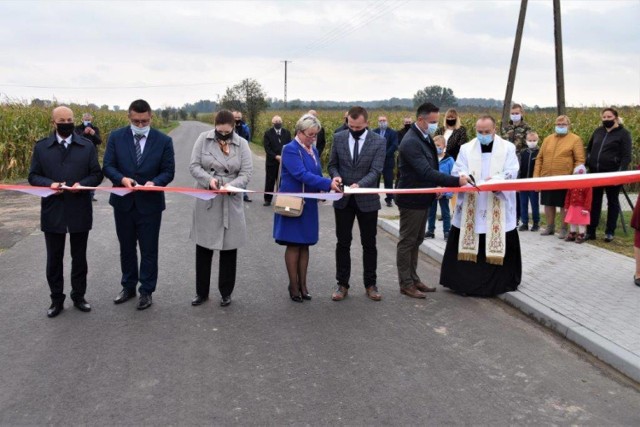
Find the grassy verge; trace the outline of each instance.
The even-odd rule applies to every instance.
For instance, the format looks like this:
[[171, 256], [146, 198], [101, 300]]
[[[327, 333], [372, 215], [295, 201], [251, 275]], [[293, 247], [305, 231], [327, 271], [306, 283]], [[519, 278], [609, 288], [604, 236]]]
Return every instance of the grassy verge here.
[[167, 134], [176, 128], [180, 125], [178, 121], [170, 121], [166, 124], [162, 123], [161, 127], [155, 128], [158, 130], [166, 134]]
[[[601, 213], [601, 219], [599, 225], [596, 230], [597, 240], [590, 240], [586, 243], [630, 257], [634, 257], [633, 249], [634, 239], [634, 234], [635, 230], [631, 228], [629, 224], [631, 217], [631, 212], [624, 212], [624, 218], [627, 229], [627, 234], [625, 234], [618, 220], [618, 225], [616, 229], [616, 234], [613, 241], [608, 243], [604, 241], [606, 220], [607, 216], [607, 211], [603, 210]], [[558, 231], [562, 224], [562, 220], [556, 215], [555, 227]], [[544, 218], [544, 207], [541, 205], [541, 227], [546, 225]]]

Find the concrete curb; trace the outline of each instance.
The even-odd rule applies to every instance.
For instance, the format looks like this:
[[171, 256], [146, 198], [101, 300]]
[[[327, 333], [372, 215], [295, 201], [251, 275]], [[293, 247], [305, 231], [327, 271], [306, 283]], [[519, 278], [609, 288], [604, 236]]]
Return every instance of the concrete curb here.
[[[557, 332], [599, 359], [636, 381], [640, 382], [640, 358], [622, 347], [549, 307], [539, 302], [535, 298], [520, 291], [516, 291], [497, 296], [502, 300], [515, 307], [547, 327]], [[444, 254], [440, 249], [424, 243], [419, 247], [423, 253], [441, 264]], [[378, 227], [399, 238], [399, 229], [395, 222], [382, 218], [378, 218]]]

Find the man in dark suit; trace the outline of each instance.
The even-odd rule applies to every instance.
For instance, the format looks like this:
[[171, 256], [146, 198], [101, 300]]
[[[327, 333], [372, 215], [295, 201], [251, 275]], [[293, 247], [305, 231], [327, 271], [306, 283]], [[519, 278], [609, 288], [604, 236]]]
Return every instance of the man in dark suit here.
[[349, 112], [345, 112], [344, 115], [344, 122], [341, 126], [334, 130], [334, 135], [342, 131], [347, 130], [349, 129], [348, 122], [348, 118]]
[[[364, 283], [367, 296], [374, 301], [378, 301], [382, 298], [377, 288], [377, 254], [376, 241], [378, 210], [381, 210], [380, 197], [376, 194], [346, 196], [334, 203], [337, 241], [336, 254], [336, 270], [337, 287], [332, 296], [333, 301], [339, 301], [345, 298], [348, 294], [351, 265], [350, 251], [353, 225], [357, 217], [360, 232], [360, 238], [363, 250]], [[348, 130], [337, 133], [334, 137], [328, 169], [331, 178], [338, 178], [343, 185], [353, 188], [378, 188], [385, 158], [386, 144], [385, 139], [367, 129], [368, 112], [362, 107], [352, 107], [348, 113]]]
[[[427, 188], [439, 186], [449, 187], [466, 185], [467, 181], [466, 176], [454, 177], [440, 172], [437, 150], [431, 136], [436, 131], [440, 109], [431, 103], [425, 103], [418, 108], [416, 121], [404, 137], [399, 147], [399, 175], [397, 188]], [[436, 194], [398, 194], [396, 198], [396, 204], [399, 208], [400, 216], [400, 238], [397, 245], [397, 265], [400, 289], [401, 293], [413, 298], [426, 298], [425, 292], [434, 292], [436, 288], [423, 283], [417, 273], [417, 265], [419, 248], [424, 238], [426, 225], [431, 204]]]
[[[89, 113], [84, 113], [82, 117], [82, 123], [75, 128], [75, 132], [81, 136], [89, 140], [96, 146], [97, 151], [98, 147], [102, 142], [99, 129], [93, 122], [93, 116]], [[98, 201], [95, 197], [95, 190], [90, 191], [91, 197], [93, 201]]]
[[282, 149], [283, 145], [287, 144], [292, 140], [290, 132], [282, 127], [282, 121], [281, 117], [276, 115], [272, 119], [272, 127], [267, 130], [264, 135], [263, 142], [266, 154], [266, 165], [265, 163], [266, 174], [265, 183], [264, 206], [270, 206], [273, 196], [270, 194], [266, 194], [266, 192], [273, 192], [277, 181]]
[[397, 131], [398, 135], [398, 145], [400, 144], [403, 138], [410, 129], [413, 122], [411, 117], [406, 117], [404, 118], [403, 119], [403, 128]]
[[[235, 125], [234, 130], [236, 134], [243, 138], [248, 142], [251, 143], [251, 130], [249, 126], [243, 121], [243, 117], [242, 112], [236, 110], [232, 112], [235, 121]], [[252, 202], [247, 193], [243, 193], [243, 200], [246, 202]]]
[[70, 187], [99, 185], [103, 177], [97, 158], [95, 146], [88, 140], [74, 133], [74, 119], [72, 110], [65, 106], [59, 106], [52, 111], [52, 118], [55, 131], [48, 137], [37, 142], [34, 148], [28, 180], [31, 185], [51, 188], [57, 190], [56, 194], [41, 199], [41, 229], [44, 233], [47, 253], [46, 275], [50, 290], [52, 303], [47, 313], [48, 317], [56, 317], [63, 309], [64, 295], [63, 261], [65, 249], [66, 234], [69, 233], [72, 262], [71, 275], [72, 290], [70, 296], [75, 307], [84, 312], [88, 312], [92, 309], [85, 299], [87, 271], [88, 271], [86, 253], [89, 231], [92, 227], [92, 206], [90, 193], [86, 191], [62, 190], [63, 185]]
[[[386, 153], [385, 162], [383, 170], [384, 188], [391, 189], [393, 188], [395, 161], [395, 154], [398, 148], [398, 135], [396, 131], [388, 127], [387, 116], [378, 116], [378, 127], [372, 131], [386, 139]], [[393, 194], [386, 194], [385, 201], [388, 207], [392, 207]]]
[[[123, 196], [111, 194], [109, 202], [114, 208], [115, 225], [120, 247], [120, 256], [122, 275], [121, 283], [122, 289], [114, 301], [118, 305], [136, 296], [136, 286], [140, 281], [140, 296], [137, 307], [140, 311], [152, 305], [152, 295], [156, 287], [158, 271], [158, 247], [162, 213], [165, 208], [165, 197], [163, 192], [147, 191], [134, 191]], [[151, 186], [166, 186], [174, 179], [175, 167], [174, 151], [171, 137], [151, 128], [152, 110], [145, 100], [136, 100], [129, 106], [128, 115], [131, 125], [111, 132], [108, 141], [104, 157], [104, 173], [113, 183], [115, 187], [133, 188], [138, 185]], [[137, 253], [137, 244], [140, 248], [141, 260], [138, 268]]]

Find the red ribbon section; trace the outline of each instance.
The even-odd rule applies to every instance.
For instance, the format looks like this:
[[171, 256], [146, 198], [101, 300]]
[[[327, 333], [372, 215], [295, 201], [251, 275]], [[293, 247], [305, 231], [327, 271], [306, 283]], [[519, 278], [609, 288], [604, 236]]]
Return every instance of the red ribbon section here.
[[[403, 189], [349, 188], [345, 187], [345, 194], [378, 194], [382, 193], [403, 194], [419, 194], [453, 192], [486, 191], [533, 191], [613, 186], [640, 182], [640, 170], [631, 171], [578, 175], [571, 175], [508, 180], [488, 180], [479, 184], [475, 187], [470, 185], [463, 187], [446, 187]], [[202, 199], [209, 200], [220, 194], [231, 192], [262, 193], [263, 192], [231, 188], [224, 190], [208, 190], [185, 187], [154, 187], [137, 186], [130, 189], [122, 187], [82, 187], [72, 189], [76, 191], [96, 190], [108, 192], [122, 196], [133, 191], [146, 191], [172, 193], [178, 193]], [[26, 185], [14, 185], [0, 184], [0, 191], [17, 191], [42, 197], [46, 197], [57, 192], [49, 187], [37, 187]], [[270, 192], [266, 194], [285, 194], [303, 197], [336, 200], [340, 198], [341, 194], [331, 193], [285, 193]], [[68, 187], [62, 187], [63, 191], [72, 190]]]

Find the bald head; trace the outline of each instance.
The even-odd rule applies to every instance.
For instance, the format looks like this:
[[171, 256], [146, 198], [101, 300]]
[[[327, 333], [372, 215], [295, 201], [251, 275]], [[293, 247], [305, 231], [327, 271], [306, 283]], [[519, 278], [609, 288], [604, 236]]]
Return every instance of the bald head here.
[[52, 122], [55, 128], [58, 135], [62, 138], [68, 138], [73, 133], [74, 127], [74, 118], [73, 111], [69, 108], [65, 106], [60, 106], [55, 108], [52, 112]]
[[73, 123], [74, 119], [73, 111], [69, 108], [65, 106], [60, 106], [53, 109], [52, 114], [52, 121], [55, 123], [69, 123], [67, 122]]

